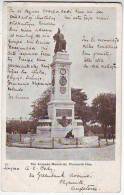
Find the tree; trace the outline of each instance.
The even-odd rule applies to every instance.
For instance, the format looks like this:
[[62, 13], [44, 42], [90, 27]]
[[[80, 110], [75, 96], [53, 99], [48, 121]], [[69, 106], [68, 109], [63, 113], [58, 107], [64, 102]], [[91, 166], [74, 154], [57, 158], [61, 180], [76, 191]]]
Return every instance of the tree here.
[[[83, 89], [76, 89], [72, 88], [71, 91], [72, 102], [73, 100], [75, 103], [75, 118], [78, 118], [82, 120], [84, 124], [85, 124], [88, 119], [89, 115], [88, 112], [89, 114], [89, 109], [91, 109], [87, 106], [86, 102], [87, 100], [87, 96], [84, 91], [81, 90]], [[48, 118], [48, 112], [47, 105], [50, 100], [50, 98], [51, 90], [49, 89], [45, 91], [41, 97], [41, 98], [38, 99], [34, 102], [33, 103], [32, 108], [33, 106], [33, 110], [31, 114], [32, 117], [35, 118], [39, 119]]]
[[89, 106], [88, 106], [86, 102], [87, 100], [87, 96], [85, 92], [81, 89], [76, 89], [72, 88], [71, 90], [72, 96], [72, 101], [76, 102], [75, 103], [75, 118], [78, 118], [82, 120], [84, 127], [86, 124], [86, 122], [90, 120], [91, 116], [91, 110]]
[[24, 133], [30, 132], [34, 133], [36, 132], [37, 122], [36, 120], [27, 120], [25, 121], [16, 119], [18, 120], [16, 120], [12, 119], [12, 120], [7, 121], [6, 126], [6, 131], [9, 133], [13, 133], [11, 132], [15, 133], [26, 134]]
[[50, 100], [51, 91], [52, 90], [48, 89], [42, 94], [41, 98], [40, 98], [35, 101], [34, 101], [32, 105], [33, 109], [32, 113], [30, 114], [33, 119], [37, 119], [37, 120], [45, 118], [48, 118], [48, 112], [47, 105]]
[[110, 127], [112, 131], [112, 134], [116, 133], [115, 132], [115, 125], [116, 109], [116, 98], [115, 94], [109, 93], [99, 94], [93, 101], [92, 104], [92, 111], [93, 109], [95, 119], [94, 122], [97, 122], [101, 123], [102, 127], [104, 131], [104, 137], [108, 136], [107, 135], [107, 128]]

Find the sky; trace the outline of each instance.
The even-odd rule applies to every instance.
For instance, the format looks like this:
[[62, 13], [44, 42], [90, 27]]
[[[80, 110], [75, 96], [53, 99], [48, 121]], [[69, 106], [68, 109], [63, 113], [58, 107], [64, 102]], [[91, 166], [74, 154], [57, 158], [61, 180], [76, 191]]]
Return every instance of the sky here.
[[[98, 38], [103, 38], [110, 39], [116, 36], [116, 12], [115, 8], [103, 8], [105, 9], [100, 8], [103, 12], [104, 10], [106, 14], [111, 19], [103, 22], [94, 20], [88, 22], [84, 21], [80, 21], [78, 22], [65, 20], [62, 15], [56, 16], [56, 25], [52, 28], [53, 36], [57, 32], [58, 26], [61, 30], [65, 37], [67, 44], [67, 51], [69, 54], [70, 59], [72, 63], [71, 68], [71, 87], [76, 88], [81, 88], [87, 94], [88, 98], [87, 104], [91, 105], [92, 100], [100, 93], [116, 93], [116, 77], [115, 70], [105, 69], [100, 69], [102, 68], [97, 69], [87, 68], [89, 69], [83, 68], [84, 64], [82, 54], [81, 56], [82, 46], [81, 41], [83, 36], [88, 39], [91, 37]], [[31, 103], [41, 96], [46, 87], [36, 87], [30, 86], [25, 92], [25, 96], [26, 94], [30, 97], [28, 101], [26, 100], [21, 101], [19, 100], [11, 100], [7, 98], [7, 114], [6, 114], [8, 118], [17, 118], [21, 117], [24, 118], [28, 118], [32, 110]], [[111, 56], [105, 58], [104, 64], [111, 64], [116, 63], [116, 49], [111, 50]], [[51, 51], [51, 55], [48, 59], [48, 64], [52, 63], [52, 58], [54, 54], [54, 46], [55, 44], [52, 37], [50, 37], [51, 44], [50, 45]], [[51, 82], [51, 69], [47, 73], [47, 80]], [[96, 11], [96, 8], [88, 8], [77, 8], [84, 10], [88, 9]], [[37, 9], [42, 10], [44, 7], [37, 7]], [[93, 52], [98, 52], [95, 48]], [[90, 51], [89, 49], [84, 51]]]

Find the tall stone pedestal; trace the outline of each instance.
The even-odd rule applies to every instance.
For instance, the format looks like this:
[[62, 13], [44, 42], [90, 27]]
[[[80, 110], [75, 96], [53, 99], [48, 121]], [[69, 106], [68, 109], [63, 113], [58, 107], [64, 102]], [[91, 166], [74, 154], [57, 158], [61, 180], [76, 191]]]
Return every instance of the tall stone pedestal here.
[[52, 122], [51, 127], [51, 136], [54, 137], [65, 137], [66, 133], [70, 130], [73, 130], [74, 124], [74, 103], [71, 99], [71, 87], [70, 83], [71, 73], [70, 69], [71, 65], [71, 61], [69, 59], [69, 54], [65, 52], [58, 52], [54, 55], [53, 59], [53, 63], [51, 64], [52, 74], [52, 87], [51, 100], [48, 104], [48, 115]]
[[66, 136], [68, 132], [72, 130], [72, 134], [76, 137], [83, 137], [84, 135], [84, 130], [83, 125], [81, 120], [75, 120], [74, 117], [74, 104], [75, 104], [71, 99], [71, 87], [70, 83], [71, 73], [70, 67], [71, 69], [71, 62], [69, 59], [69, 54], [65, 52], [58, 52], [53, 56], [53, 61], [51, 65], [52, 83], [51, 98], [49, 103], [48, 104], [48, 113], [49, 119], [43, 119], [39, 121], [39, 124], [37, 128], [37, 134], [43, 138], [56, 137], [60, 137], [62, 138]]

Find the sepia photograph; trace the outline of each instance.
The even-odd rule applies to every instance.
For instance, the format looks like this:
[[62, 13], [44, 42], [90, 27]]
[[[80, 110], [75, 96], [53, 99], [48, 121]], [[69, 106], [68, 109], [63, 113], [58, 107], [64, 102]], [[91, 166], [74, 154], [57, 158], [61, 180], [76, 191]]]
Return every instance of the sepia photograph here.
[[54, 6], [50, 7], [44, 6], [32, 8], [25, 5], [22, 7], [7, 7], [7, 65], [6, 91], [7, 95], [6, 102], [6, 153], [7, 159], [26, 160], [24, 159], [57, 160], [114, 160], [115, 156], [116, 132], [116, 69], [118, 65], [116, 58], [119, 40], [116, 30], [116, 9], [108, 7], [99, 9], [95, 7], [90, 8], [84, 7], [62, 7]]
[[121, 97], [121, 79], [122, 67], [121, 63], [122, 43], [122, 2], [111, 3], [99, 2], [94, 3], [88, 2], [55, 2], [31, 1], [15, 2], [11, 1], [4, 1], [2, 9], [3, 15], [2, 23], [3, 27], [2, 38], [2, 93], [1, 97], [2, 101], [1, 124], [1, 154], [2, 158], [1, 165], [2, 174], [1, 178], [3, 191], [43, 192], [63, 193], [70, 192], [74, 193], [105, 192], [110, 193], [120, 192], [121, 188], [121, 140], [122, 136], [121, 117], [122, 102]]

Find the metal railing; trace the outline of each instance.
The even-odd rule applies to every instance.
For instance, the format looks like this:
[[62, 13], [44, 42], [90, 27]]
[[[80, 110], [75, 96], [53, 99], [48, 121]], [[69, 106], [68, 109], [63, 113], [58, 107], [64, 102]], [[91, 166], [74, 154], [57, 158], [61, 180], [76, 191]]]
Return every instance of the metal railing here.
[[97, 136], [84, 137], [80, 138], [66, 138], [62, 137], [44, 138], [41, 137], [36, 135], [37, 134], [7, 134], [7, 138], [6, 140], [7, 146], [14, 147], [21, 147], [38, 148], [47, 148], [51, 149], [58, 148], [73, 148], [90, 147], [103, 147], [107, 145], [107, 146], [115, 143], [115, 139], [104, 139]]

